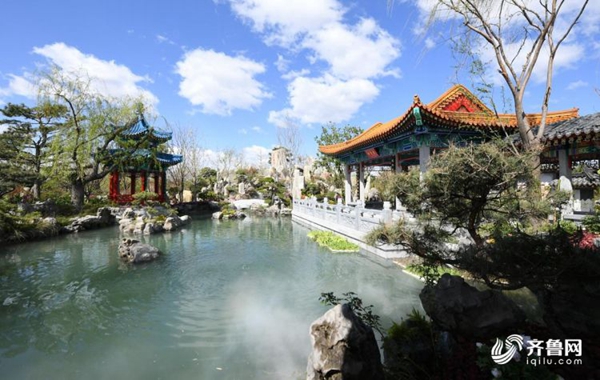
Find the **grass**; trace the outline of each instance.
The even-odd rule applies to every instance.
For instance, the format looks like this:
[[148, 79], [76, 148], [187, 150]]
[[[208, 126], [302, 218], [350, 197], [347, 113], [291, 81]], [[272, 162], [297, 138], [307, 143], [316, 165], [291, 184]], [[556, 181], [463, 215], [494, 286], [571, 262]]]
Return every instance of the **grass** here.
[[359, 251], [359, 247], [356, 245], [347, 241], [347, 240], [336, 234], [332, 232], [328, 231], [319, 231], [315, 230], [308, 233], [308, 237], [313, 240], [317, 242], [320, 246], [325, 247], [335, 252], [355, 252]]

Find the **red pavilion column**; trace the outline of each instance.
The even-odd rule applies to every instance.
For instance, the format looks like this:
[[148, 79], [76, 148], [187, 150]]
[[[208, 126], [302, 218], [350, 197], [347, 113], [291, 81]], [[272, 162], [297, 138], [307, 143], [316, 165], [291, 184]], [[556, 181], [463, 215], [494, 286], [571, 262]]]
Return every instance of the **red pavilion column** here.
[[113, 171], [110, 178], [109, 185], [109, 198], [112, 200], [116, 200], [118, 197], [120, 191], [119, 190], [119, 172], [117, 171]]
[[158, 195], [160, 196], [159, 177], [158, 173], [154, 173], [154, 192]]
[[146, 191], [147, 185], [147, 175], [146, 171], [142, 171], [141, 174], [141, 191], [144, 192]]

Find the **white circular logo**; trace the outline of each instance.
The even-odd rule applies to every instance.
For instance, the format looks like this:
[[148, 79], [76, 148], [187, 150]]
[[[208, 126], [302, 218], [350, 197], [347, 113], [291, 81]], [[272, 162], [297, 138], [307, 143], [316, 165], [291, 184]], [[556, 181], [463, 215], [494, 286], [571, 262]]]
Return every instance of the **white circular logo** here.
[[[508, 363], [512, 359], [516, 352], [521, 350], [523, 347], [523, 336], [516, 334], [514, 334], [507, 337], [505, 342], [503, 342], [497, 338], [495, 343], [491, 350], [491, 356], [495, 363], [502, 365]], [[504, 345], [506, 345], [506, 352], [503, 353]]]

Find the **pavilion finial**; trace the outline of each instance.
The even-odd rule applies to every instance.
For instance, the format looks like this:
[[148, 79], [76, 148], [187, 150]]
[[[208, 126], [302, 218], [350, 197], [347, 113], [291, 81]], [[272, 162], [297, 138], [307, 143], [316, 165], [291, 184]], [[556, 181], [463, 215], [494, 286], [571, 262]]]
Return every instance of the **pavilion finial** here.
[[420, 104], [421, 102], [421, 101], [418, 95], [416, 93], [413, 98], [413, 103], [416, 104]]

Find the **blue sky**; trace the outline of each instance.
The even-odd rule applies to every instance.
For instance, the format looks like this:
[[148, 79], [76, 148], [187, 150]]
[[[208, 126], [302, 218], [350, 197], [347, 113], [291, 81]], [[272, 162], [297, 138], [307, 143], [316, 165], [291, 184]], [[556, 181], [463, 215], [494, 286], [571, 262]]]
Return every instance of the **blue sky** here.
[[[397, 1], [390, 12], [386, 0], [248, 0], [114, 1], [42, 1], [4, 0], [2, 8], [3, 32], [0, 36], [0, 104], [11, 102], [34, 103], [35, 91], [28, 81], [36, 70], [55, 64], [71, 70], [86, 70], [102, 90], [111, 95], [142, 95], [172, 124], [194, 129], [203, 148], [212, 151], [234, 148], [245, 152], [247, 161], [255, 161], [277, 143], [277, 129], [292, 123], [299, 126], [303, 142], [301, 152], [313, 156], [317, 150], [313, 139], [320, 131], [320, 126], [330, 121], [341, 125], [350, 124], [367, 127], [378, 121], [386, 121], [403, 113], [417, 93], [425, 103], [433, 100], [456, 82], [455, 59], [446, 40], [456, 32], [445, 23], [422, 32], [432, 0]], [[600, 1], [592, 0], [582, 21], [558, 53], [551, 110], [579, 107], [582, 115], [600, 111], [600, 97], [595, 90], [600, 87], [600, 43], [595, 42], [600, 32]], [[540, 112], [542, 78], [534, 76], [525, 99], [527, 112]], [[472, 84], [464, 71], [457, 78], [468, 87]], [[490, 81], [500, 83], [491, 70]], [[568, 0], [570, 7], [580, 0]]]

